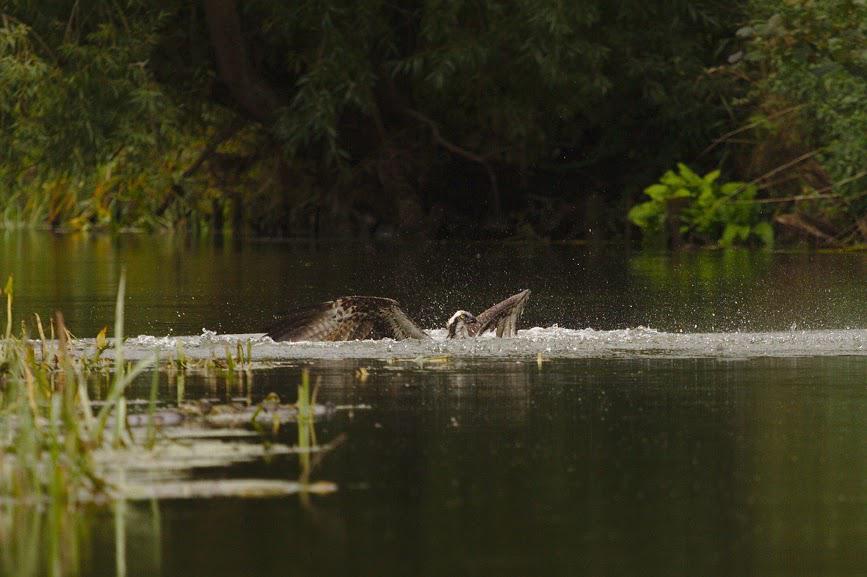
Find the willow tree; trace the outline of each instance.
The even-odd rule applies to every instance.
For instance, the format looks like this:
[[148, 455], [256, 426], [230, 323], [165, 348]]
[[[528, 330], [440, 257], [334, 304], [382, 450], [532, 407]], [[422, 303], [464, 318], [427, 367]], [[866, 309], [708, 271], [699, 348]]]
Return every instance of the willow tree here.
[[365, 227], [381, 222], [410, 230], [442, 230], [437, 215], [450, 214], [473, 230], [480, 221], [496, 222], [529, 210], [525, 192], [536, 189], [535, 203], [571, 202], [592, 191], [613, 203], [704, 143], [718, 130], [724, 109], [703, 72], [720, 58], [718, 48], [740, 23], [736, 5], [720, 1], [575, 0], [461, 1], [302, 0], [289, 3], [222, 0], [182, 1], [10, 0], [4, 4], [0, 44], [0, 118], [6, 205], [21, 212], [27, 203], [7, 200], [16, 191], [50, 190], [43, 209], [31, 206], [32, 214], [81, 223], [118, 219], [124, 222], [172, 222], [204, 215], [219, 221], [227, 211], [262, 231], [290, 231], [293, 224], [324, 222]]

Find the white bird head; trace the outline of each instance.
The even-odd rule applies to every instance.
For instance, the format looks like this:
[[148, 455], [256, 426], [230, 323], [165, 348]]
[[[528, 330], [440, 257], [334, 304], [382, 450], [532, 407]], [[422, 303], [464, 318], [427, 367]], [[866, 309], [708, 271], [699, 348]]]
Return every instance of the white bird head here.
[[475, 316], [467, 311], [463, 310], [458, 310], [448, 321], [446, 325], [448, 332], [448, 338], [466, 338], [474, 335], [475, 331], [473, 330], [478, 322]]

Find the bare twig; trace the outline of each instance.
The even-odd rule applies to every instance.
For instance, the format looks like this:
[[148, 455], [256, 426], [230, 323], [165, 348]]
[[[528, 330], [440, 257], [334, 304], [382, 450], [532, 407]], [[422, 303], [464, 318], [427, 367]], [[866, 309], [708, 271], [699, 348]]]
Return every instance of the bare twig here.
[[791, 228], [829, 245], [835, 245], [837, 241], [834, 237], [823, 231], [815, 225], [807, 221], [798, 214], [795, 213], [791, 214], [785, 214], [777, 215], [774, 220], [780, 224]]
[[[821, 194], [829, 191], [837, 187], [845, 185], [858, 180], [866, 176], [867, 176], [867, 171], [862, 171], [850, 177], [848, 177], [842, 180], [819, 189], [814, 192], [817, 194]], [[853, 198], [859, 198], [860, 196], [859, 194]]]
[[765, 182], [757, 186], [758, 189], [761, 190], [771, 189], [793, 180], [797, 180], [801, 178], [800, 174], [796, 172], [792, 172], [777, 179]]
[[788, 162], [783, 164], [756, 178], [751, 181], [750, 184], [756, 184], [778, 173], [817, 155], [818, 155], [820, 151], [819, 149], [815, 149], [815, 150], [805, 153]]
[[781, 203], [803, 201], [815, 201], [833, 198], [840, 198], [839, 194], [834, 193], [830, 194], [818, 195], [813, 194], [805, 195], [798, 195], [786, 197], [770, 198], [734, 201], [735, 204], [766, 204]]
[[750, 204], [761, 204], [819, 200], [834, 198], [842, 198], [849, 201], [859, 198], [867, 194], [867, 190], [858, 194], [845, 196], [839, 193], [828, 193], [833, 189], [860, 179], [867, 175], [867, 171], [862, 171], [850, 177], [816, 190], [811, 194], [799, 195], [771, 198], [736, 201], [737, 203]]
[[757, 120], [741, 127], [726, 133], [716, 139], [707, 147], [701, 152], [699, 156], [702, 156], [709, 152], [717, 146], [731, 138], [731, 137], [754, 128], [767, 121], [775, 119], [779, 117], [801, 109], [804, 105], [796, 105], [768, 116], [760, 120]]

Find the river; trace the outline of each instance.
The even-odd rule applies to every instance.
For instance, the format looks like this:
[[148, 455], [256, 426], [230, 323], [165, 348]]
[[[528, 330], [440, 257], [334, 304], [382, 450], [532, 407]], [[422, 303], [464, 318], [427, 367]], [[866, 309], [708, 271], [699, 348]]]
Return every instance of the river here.
[[[125, 307], [128, 359], [183, 351], [189, 358], [214, 359], [239, 346], [249, 351], [252, 376], [240, 381], [215, 374], [190, 374], [183, 385], [185, 398], [224, 401], [245, 395], [256, 403], [272, 393], [291, 401], [304, 369], [319, 383], [318, 402], [333, 409], [315, 423], [318, 442], [340, 441], [313, 464], [312, 478], [336, 485], [329, 494], [257, 499], [172, 499], [87, 506], [66, 521], [62, 538], [52, 534], [41, 513], [14, 506], [0, 511], [0, 573], [46, 575], [60, 564], [63, 574], [100, 575], [573, 575], [860, 575], [867, 563], [867, 253], [752, 252], [744, 251], [647, 253], [606, 246], [512, 243], [361, 245], [341, 242], [192, 240], [174, 236], [57, 236], [7, 231], [0, 239], [0, 275], [14, 274], [16, 318], [62, 310], [70, 330], [88, 347], [101, 327], [112, 324], [117, 280], [125, 267], [128, 285]], [[394, 297], [435, 338], [424, 342], [273, 343], [261, 335], [287, 309], [345, 294], [372, 294]], [[533, 291], [517, 338], [448, 342], [441, 327], [455, 309], [479, 310], [526, 287]], [[293, 456], [196, 469], [199, 478], [297, 479], [302, 464]], [[178, 388], [169, 375], [160, 375], [160, 398], [170, 406]], [[148, 375], [130, 390], [130, 401], [148, 398]]]

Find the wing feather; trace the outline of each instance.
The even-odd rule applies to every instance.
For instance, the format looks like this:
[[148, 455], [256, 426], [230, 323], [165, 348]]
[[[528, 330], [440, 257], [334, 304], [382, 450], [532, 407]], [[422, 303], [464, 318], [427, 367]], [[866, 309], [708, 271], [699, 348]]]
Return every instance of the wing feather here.
[[497, 337], [514, 337], [517, 333], [518, 322], [530, 295], [531, 290], [524, 290], [485, 310], [476, 317], [479, 323], [478, 335], [491, 331], [495, 331]]
[[338, 341], [386, 338], [400, 340], [410, 338], [422, 339], [429, 338], [400, 308], [399, 304], [394, 300], [380, 297], [348, 296], [291, 312], [277, 324], [267, 331], [267, 336], [276, 341]]
[[430, 337], [412, 321], [400, 307], [396, 301], [392, 301], [390, 307], [385, 307], [379, 310], [381, 320], [387, 328], [387, 337], [398, 340], [409, 339], [426, 339]]

